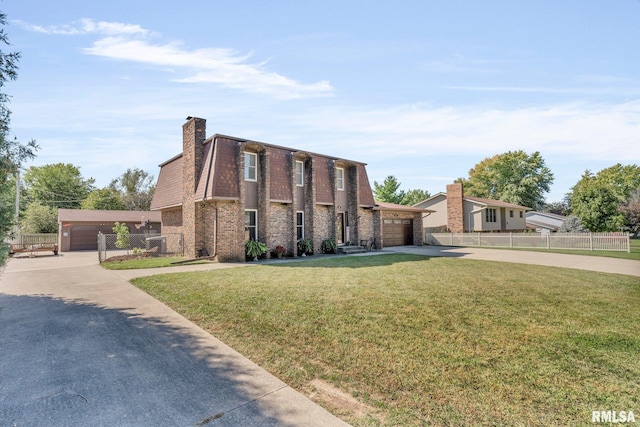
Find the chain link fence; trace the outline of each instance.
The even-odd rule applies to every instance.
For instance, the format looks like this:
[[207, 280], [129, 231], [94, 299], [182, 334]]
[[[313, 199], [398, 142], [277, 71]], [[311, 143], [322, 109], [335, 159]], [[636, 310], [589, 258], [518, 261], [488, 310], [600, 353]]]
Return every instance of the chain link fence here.
[[183, 256], [183, 237], [181, 233], [146, 234], [132, 234], [120, 236], [116, 234], [108, 234], [98, 233], [98, 250], [99, 262], [101, 263], [106, 259], [114, 256], [127, 255], [152, 256]]

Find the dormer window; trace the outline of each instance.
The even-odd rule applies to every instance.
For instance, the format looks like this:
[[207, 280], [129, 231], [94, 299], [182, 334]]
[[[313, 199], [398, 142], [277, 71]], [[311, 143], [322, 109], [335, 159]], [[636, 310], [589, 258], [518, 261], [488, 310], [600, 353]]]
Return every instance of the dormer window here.
[[301, 161], [296, 161], [295, 164], [295, 168], [296, 186], [304, 186], [304, 163]]
[[245, 180], [250, 181], [257, 181], [257, 153], [244, 152], [244, 174]]

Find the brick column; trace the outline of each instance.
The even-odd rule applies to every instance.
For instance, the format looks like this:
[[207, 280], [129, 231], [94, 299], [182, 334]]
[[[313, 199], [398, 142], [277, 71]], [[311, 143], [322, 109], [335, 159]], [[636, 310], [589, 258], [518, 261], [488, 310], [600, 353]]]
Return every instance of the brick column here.
[[195, 193], [202, 167], [203, 143], [206, 137], [206, 120], [199, 118], [189, 118], [187, 122], [183, 125], [183, 191], [182, 205], [184, 249], [185, 256], [194, 258], [197, 254], [196, 236], [198, 233], [197, 227], [201, 226], [200, 221], [197, 221], [197, 213], [195, 202]]
[[463, 191], [463, 187], [461, 183], [455, 183], [446, 186], [447, 194], [447, 222], [450, 232], [455, 233], [464, 233], [464, 212]]

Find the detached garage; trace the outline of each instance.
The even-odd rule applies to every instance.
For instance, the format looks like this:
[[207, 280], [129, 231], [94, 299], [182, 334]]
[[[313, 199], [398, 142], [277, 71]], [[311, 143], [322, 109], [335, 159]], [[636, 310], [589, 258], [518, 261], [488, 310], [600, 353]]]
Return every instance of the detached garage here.
[[376, 202], [376, 207], [373, 209], [380, 212], [380, 216], [382, 241], [382, 247], [413, 245], [423, 245], [423, 224], [422, 219], [424, 214], [431, 211], [420, 208], [383, 202]]
[[157, 233], [161, 232], [161, 217], [160, 212], [142, 211], [98, 210], [70, 209], [58, 209], [59, 236], [60, 240], [59, 247], [61, 252], [85, 250], [97, 250], [97, 233], [113, 234], [114, 222], [125, 223], [128, 227], [131, 234], [142, 234], [147, 231]]

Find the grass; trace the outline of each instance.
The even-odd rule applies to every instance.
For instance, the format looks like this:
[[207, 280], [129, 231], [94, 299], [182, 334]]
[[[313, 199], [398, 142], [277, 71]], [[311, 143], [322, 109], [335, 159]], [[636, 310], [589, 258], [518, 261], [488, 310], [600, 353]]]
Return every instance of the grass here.
[[367, 413], [357, 413], [328, 399], [320, 403], [353, 425], [590, 425], [592, 410], [640, 410], [640, 281], [635, 277], [526, 265], [515, 266], [481, 261], [394, 254], [365, 257], [349, 257], [182, 274], [173, 274], [135, 279], [134, 284], [151, 294], [294, 387], [310, 395], [313, 380], [320, 379], [343, 390], [367, 406]]
[[484, 249], [509, 250], [531, 251], [544, 252], [578, 255], [596, 256], [614, 258], [636, 260], [640, 260], [640, 239], [630, 239], [630, 252], [616, 251], [606, 251], [572, 250], [548, 249], [520, 248], [494, 248], [487, 246], [488, 247], [483, 246]]
[[[131, 260], [108, 262], [101, 263], [101, 266], [107, 269], [112, 270], [140, 269], [147, 268], [152, 268], [175, 267], [170, 263], [184, 260], [186, 258], [178, 257], [159, 257], [155, 258], [144, 258]], [[204, 263], [208, 261], [195, 261], [188, 264], [179, 264], [182, 265], [190, 265]]]

